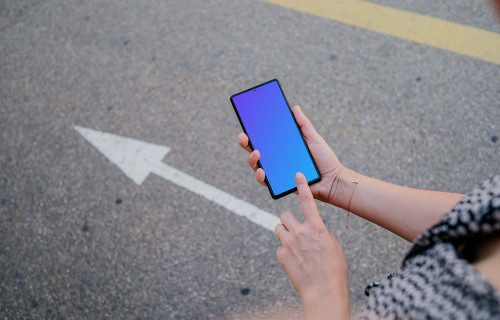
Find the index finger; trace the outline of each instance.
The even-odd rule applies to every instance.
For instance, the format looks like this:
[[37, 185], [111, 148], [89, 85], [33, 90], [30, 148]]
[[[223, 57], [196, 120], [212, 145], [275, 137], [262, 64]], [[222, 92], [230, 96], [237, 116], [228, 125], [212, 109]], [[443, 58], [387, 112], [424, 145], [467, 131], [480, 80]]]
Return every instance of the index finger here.
[[315, 203], [314, 198], [310, 189], [307, 181], [305, 177], [302, 173], [298, 172], [295, 176], [295, 179], [299, 196], [299, 198], [304, 215], [305, 221], [309, 220], [315, 222], [322, 221], [321, 217], [320, 217]]

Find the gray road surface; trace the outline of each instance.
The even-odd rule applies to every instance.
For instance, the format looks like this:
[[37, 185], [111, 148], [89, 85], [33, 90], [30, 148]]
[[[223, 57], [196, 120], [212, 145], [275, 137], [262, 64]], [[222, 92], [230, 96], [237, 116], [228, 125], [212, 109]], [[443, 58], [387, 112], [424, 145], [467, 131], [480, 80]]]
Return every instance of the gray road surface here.
[[[279, 78], [291, 104], [300, 104], [319, 132], [333, 148], [345, 165], [367, 175], [403, 185], [465, 193], [485, 177], [499, 172], [500, 141], [500, 66], [254, 0], [116, 1], [55, 1], [1, 1], [0, 7], [0, 318], [110, 319], [226, 319], [248, 313], [265, 319], [277, 308], [301, 314], [300, 300], [274, 255], [278, 244], [274, 234], [154, 175], [138, 187], [72, 128], [77, 125], [172, 147], [164, 162], [276, 215], [288, 208], [299, 214], [300, 206], [294, 195], [273, 201], [265, 188], [259, 186], [246, 162], [246, 153], [237, 146], [237, 135], [241, 130], [228, 99], [231, 94], [273, 78]], [[350, 231], [345, 231], [345, 211], [321, 204], [319, 208], [328, 228], [336, 233], [345, 249], [350, 273], [350, 287], [353, 309], [363, 302], [366, 282], [380, 280], [398, 267], [409, 244], [390, 233], [353, 216]], [[376, 2], [500, 33], [487, 1], [380, 1]]]

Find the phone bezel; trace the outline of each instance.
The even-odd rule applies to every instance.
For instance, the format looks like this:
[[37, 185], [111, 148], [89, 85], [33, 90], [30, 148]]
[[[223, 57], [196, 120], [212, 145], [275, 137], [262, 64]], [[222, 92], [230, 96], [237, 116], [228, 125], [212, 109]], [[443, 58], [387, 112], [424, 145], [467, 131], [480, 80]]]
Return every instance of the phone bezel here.
[[[253, 152], [254, 148], [253, 145], [245, 127], [238, 111], [234, 102], [233, 98], [246, 92], [258, 89], [260, 87], [268, 84], [275, 81], [277, 83], [282, 95], [285, 100], [286, 104], [298, 131], [305, 146], [309, 156], [312, 161], [318, 176], [319, 177], [308, 182], [308, 184], [311, 185], [320, 181], [321, 179], [321, 175], [318, 169], [315, 161], [310, 151], [301, 131], [299, 126], [291, 109], [289, 103], [278, 79], [273, 79], [250, 88], [235, 94], [231, 95], [230, 100], [234, 110], [238, 118], [240, 124], [244, 132], [249, 139], [249, 145]], [[297, 187], [292, 188], [277, 195], [275, 195], [273, 190], [268, 180], [266, 174], [265, 181], [267, 186], [270, 192], [273, 199], [276, 200], [294, 192], [297, 191]], [[261, 169], [262, 166], [259, 159], [258, 165]]]

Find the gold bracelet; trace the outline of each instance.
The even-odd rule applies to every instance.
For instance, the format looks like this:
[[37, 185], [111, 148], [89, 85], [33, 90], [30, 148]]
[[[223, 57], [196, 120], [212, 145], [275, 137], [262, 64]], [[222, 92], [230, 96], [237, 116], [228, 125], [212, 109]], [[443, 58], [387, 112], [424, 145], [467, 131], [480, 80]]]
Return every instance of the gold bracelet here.
[[348, 205], [347, 211], [348, 213], [346, 227], [346, 229], [349, 229], [348, 222], [349, 224], [349, 218], [351, 214], [350, 209], [351, 203], [355, 189], [357, 184], [359, 184], [359, 180], [357, 179], [356, 179], [351, 182], [355, 184], [355, 185], [352, 191]]

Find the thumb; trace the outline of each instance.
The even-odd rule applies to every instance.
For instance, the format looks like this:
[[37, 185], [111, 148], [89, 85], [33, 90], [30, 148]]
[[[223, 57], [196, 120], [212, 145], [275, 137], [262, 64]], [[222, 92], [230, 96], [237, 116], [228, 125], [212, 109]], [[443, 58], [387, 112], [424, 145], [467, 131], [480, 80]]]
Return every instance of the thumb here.
[[312, 139], [319, 135], [317, 132], [314, 128], [311, 122], [305, 115], [302, 111], [301, 107], [297, 105], [292, 110], [298, 125], [299, 125], [301, 131], [306, 139]]
[[319, 214], [312, 194], [307, 181], [305, 177], [302, 173], [298, 172], [295, 176], [295, 179], [299, 196], [299, 198], [304, 215], [305, 221], [309, 220], [313, 222], [323, 222]]

